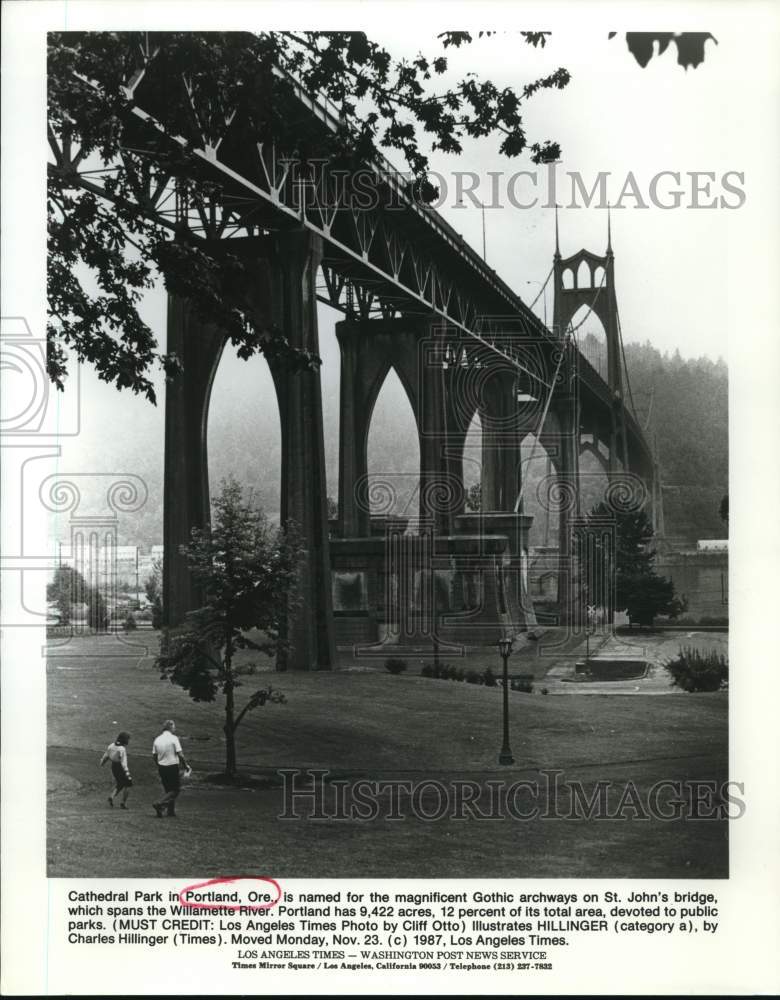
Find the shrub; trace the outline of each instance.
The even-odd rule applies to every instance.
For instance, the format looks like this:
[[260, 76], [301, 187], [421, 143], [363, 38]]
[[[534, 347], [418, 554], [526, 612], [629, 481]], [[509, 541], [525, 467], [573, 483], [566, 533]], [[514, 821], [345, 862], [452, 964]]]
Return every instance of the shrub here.
[[496, 686], [499, 681], [488, 667], [483, 673], [473, 670], [466, 671], [462, 668], [457, 668], [452, 664], [444, 662], [438, 664], [424, 663], [420, 670], [420, 675], [426, 677], [481, 685]]
[[392, 674], [396, 675], [401, 673], [407, 669], [407, 663], [405, 660], [398, 658], [390, 658], [385, 661], [385, 669]]
[[122, 628], [126, 632], [136, 630], [138, 626], [132, 613], [128, 613], [124, 620]]
[[725, 655], [713, 649], [703, 654], [699, 649], [688, 647], [681, 647], [679, 656], [666, 665], [666, 669], [671, 675], [673, 684], [688, 692], [716, 691], [728, 684], [728, 662]]
[[481, 509], [482, 497], [482, 490], [481, 481], [472, 485], [468, 490], [465, 499], [465, 505], [467, 510], [478, 513]]
[[548, 695], [550, 693], [549, 692], [548, 688], [542, 686], [540, 694], [544, 695]]
[[455, 680], [457, 671], [455, 667], [446, 662], [435, 662], [429, 665], [423, 676], [429, 676], [437, 679], [450, 680]]
[[533, 675], [521, 675], [510, 680], [510, 689], [524, 693], [533, 693]]

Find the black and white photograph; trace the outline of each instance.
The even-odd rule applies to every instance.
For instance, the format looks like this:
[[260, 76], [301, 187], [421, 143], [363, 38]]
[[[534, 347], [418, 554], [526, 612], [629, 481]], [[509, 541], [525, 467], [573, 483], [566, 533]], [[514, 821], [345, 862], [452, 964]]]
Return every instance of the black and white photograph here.
[[[684, 880], [693, 931], [716, 935], [717, 895], [744, 870], [733, 845], [749, 823], [760, 772], [745, 773], [746, 706], [770, 699], [772, 654], [748, 618], [776, 592], [776, 455], [736, 421], [775, 430], [777, 357], [761, 352], [777, 335], [778, 201], [758, 207], [777, 157], [779, 73], [770, 56], [780, 21], [763, 3], [659, 7], [641, 19], [642, 5], [552, 7], [549, 21], [519, 2], [499, 9], [385, 4], [328, 19], [328, 4], [296, 9], [287, 26], [278, 6], [245, 3], [198, 23], [180, 6], [117, 5], [121, 18], [78, 16], [45, 24], [45, 70], [34, 89], [45, 105], [46, 165], [35, 173], [46, 251], [31, 257], [45, 291], [34, 314], [13, 296], [14, 248], [3, 247], [4, 636], [26, 641], [43, 728], [27, 778], [46, 813], [42, 877], [102, 887], [102, 880], [165, 880], [209, 886], [251, 876], [276, 884], [284, 910], [286, 880], [395, 881], [416, 908], [440, 901], [436, 880], [497, 880], [470, 917], [504, 919], [537, 879], [550, 888], [541, 931], [685, 931], [664, 916], [676, 880]], [[565, 891], [580, 880], [609, 880], [584, 910]], [[4, 712], [25, 713], [14, 655]], [[435, 944], [424, 910], [402, 946]], [[4, 743], [4, 772], [23, 766], [15, 744]], [[776, 844], [766, 837], [766, 865], [777, 866]], [[233, 898], [212, 890], [199, 905]], [[776, 806], [762, 831], [778, 830]]]

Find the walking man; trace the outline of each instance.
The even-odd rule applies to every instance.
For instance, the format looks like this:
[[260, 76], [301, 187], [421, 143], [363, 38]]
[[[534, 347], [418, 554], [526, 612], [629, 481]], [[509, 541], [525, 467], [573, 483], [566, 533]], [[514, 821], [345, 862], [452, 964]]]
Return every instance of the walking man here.
[[183, 767], [189, 774], [192, 770], [184, 757], [179, 739], [175, 734], [175, 721], [169, 719], [164, 722], [163, 729], [154, 741], [152, 752], [164, 792], [163, 796], [153, 804], [157, 817], [161, 819], [167, 812], [167, 816], [175, 816], [175, 802], [180, 792], [180, 771]]

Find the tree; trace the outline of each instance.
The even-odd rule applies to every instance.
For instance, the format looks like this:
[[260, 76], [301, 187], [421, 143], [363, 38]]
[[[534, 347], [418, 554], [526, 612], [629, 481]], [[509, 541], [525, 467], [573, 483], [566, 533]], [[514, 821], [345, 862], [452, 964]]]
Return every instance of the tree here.
[[[194, 701], [214, 702], [220, 693], [225, 699], [226, 774], [231, 777], [237, 774], [236, 731], [248, 712], [269, 702], [283, 703], [284, 695], [269, 685], [253, 690], [239, 711], [236, 706], [236, 692], [243, 684], [242, 678], [257, 673], [258, 663], [244, 660], [240, 654], [249, 649], [272, 656], [287, 646], [282, 633], [285, 616], [294, 592], [301, 547], [290, 526], [285, 530], [271, 528], [262, 512], [243, 502], [241, 486], [233, 479], [224, 481], [213, 503], [212, 527], [193, 530], [191, 543], [183, 549], [194, 577], [202, 588], [202, 606], [187, 616], [182, 626], [165, 632], [157, 662], [162, 677], [185, 689]], [[263, 638], [257, 641], [247, 634], [251, 630], [261, 631]]]
[[[653, 567], [655, 552], [651, 546], [654, 534], [651, 522], [646, 512], [639, 507], [615, 508], [607, 502], [602, 502], [593, 509], [588, 517], [586, 530], [577, 535], [577, 551], [583, 577], [586, 582], [585, 603], [627, 612], [632, 624], [651, 625], [656, 615], [663, 614], [676, 618], [684, 609], [684, 604], [676, 598], [672, 581], [657, 575]], [[603, 539], [603, 527], [615, 525], [615, 552], [611, 554]]]
[[162, 591], [162, 559], [153, 560], [152, 567], [152, 573], [146, 580], [144, 586], [146, 595], [152, 607], [152, 628], [157, 629], [162, 628], [163, 616]]
[[55, 572], [53, 581], [47, 585], [47, 601], [56, 603], [60, 619], [59, 624], [70, 624], [72, 604], [87, 604], [87, 622], [89, 627], [96, 631], [104, 631], [108, 628], [109, 618], [106, 603], [98, 588], [89, 586], [81, 572], [76, 568], [68, 566], [58, 566]]
[[728, 369], [724, 361], [703, 357], [686, 359], [674, 352], [666, 354], [647, 343], [625, 343], [625, 357], [633, 392], [643, 423], [649, 415], [658, 446], [657, 457], [664, 485], [664, 515], [666, 536], [686, 538], [690, 544], [701, 538], [713, 538], [722, 533], [722, 523], [719, 517], [719, 504], [728, 487]]
[[60, 565], [56, 568], [53, 581], [47, 585], [47, 601], [57, 605], [59, 617], [59, 624], [65, 625], [70, 624], [72, 604], [77, 603], [84, 603], [88, 601], [90, 590], [82, 574], [73, 567]]
[[465, 505], [466, 509], [472, 512], [477, 512], [481, 511], [482, 497], [481, 481], [473, 484], [467, 491], [465, 499]]
[[97, 587], [88, 589], [86, 598], [87, 602], [87, 619], [89, 627], [97, 632], [104, 632], [108, 629], [109, 621], [108, 611], [105, 600]]

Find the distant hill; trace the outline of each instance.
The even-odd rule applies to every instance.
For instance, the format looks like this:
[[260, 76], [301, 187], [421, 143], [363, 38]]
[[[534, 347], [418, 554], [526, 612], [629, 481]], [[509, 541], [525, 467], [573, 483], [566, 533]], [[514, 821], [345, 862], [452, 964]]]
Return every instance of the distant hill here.
[[719, 517], [720, 500], [728, 491], [728, 369], [722, 358], [715, 362], [708, 358], [683, 359], [678, 350], [672, 355], [660, 352], [648, 342], [626, 344], [625, 352], [630, 382], [638, 416], [643, 425], [649, 413], [649, 432], [657, 441], [661, 478], [663, 488], [666, 536], [692, 542], [698, 539], [725, 537], [728, 528]]

